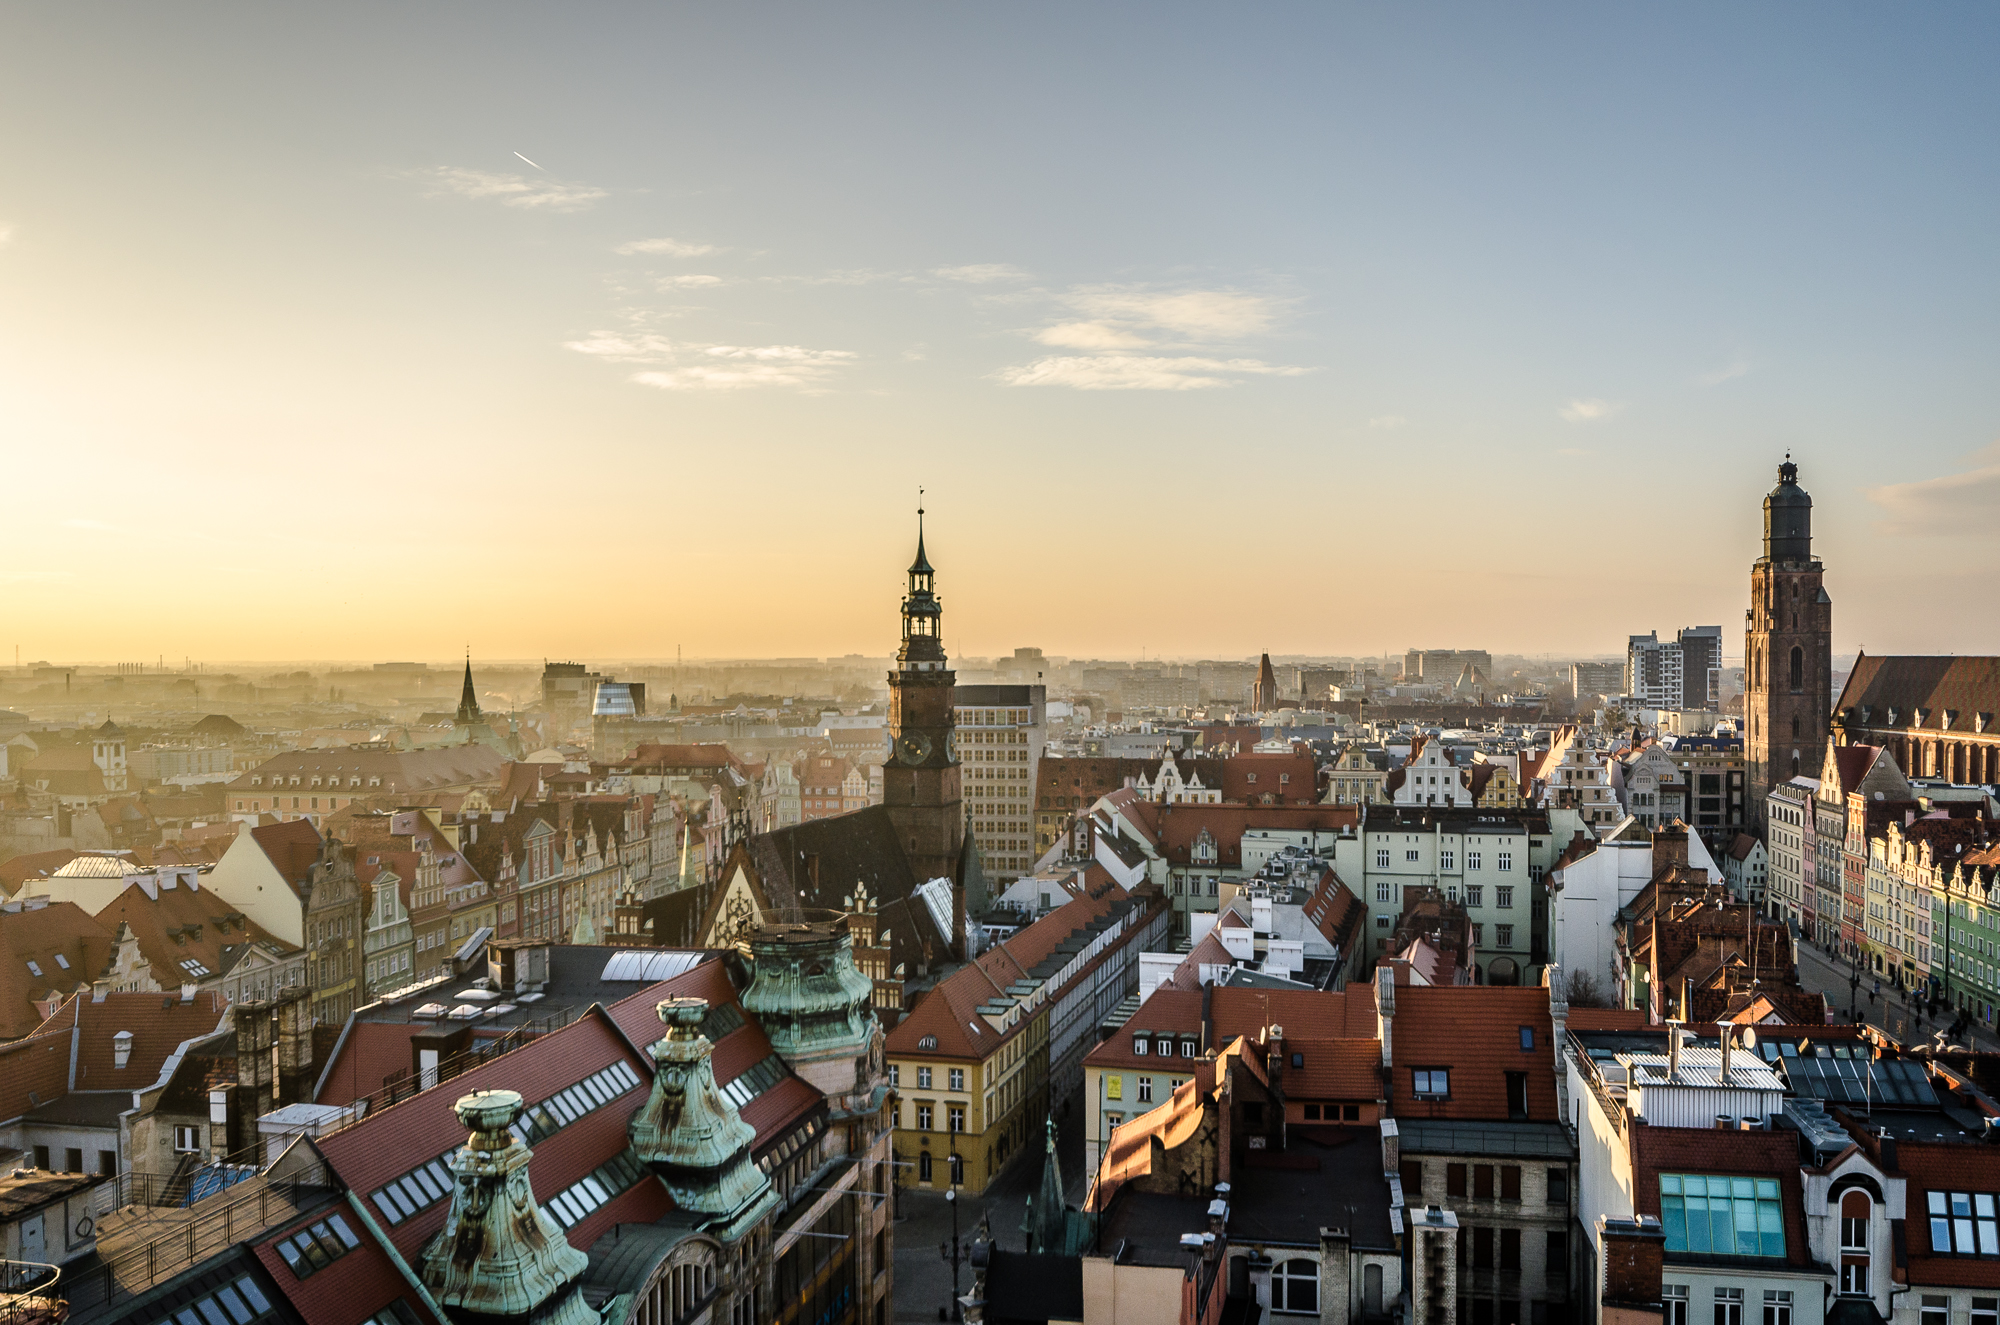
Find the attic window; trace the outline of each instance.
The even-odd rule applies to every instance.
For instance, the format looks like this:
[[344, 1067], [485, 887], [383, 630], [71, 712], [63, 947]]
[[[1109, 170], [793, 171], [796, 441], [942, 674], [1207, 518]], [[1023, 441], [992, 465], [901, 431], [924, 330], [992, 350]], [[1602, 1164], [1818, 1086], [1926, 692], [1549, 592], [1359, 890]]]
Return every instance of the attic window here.
[[60, 968], [66, 970], [70, 969], [69, 964], [65, 956], [59, 953], [55, 955], [54, 959]]
[[1519, 1031], [1520, 1046], [1523, 1051], [1531, 1052], [1535, 1046], [1535, 1038], [1534, 1029], [1529, 1026], [1520, 1026]]
[[31, 974], [39, 978], [43, 976], [43, 971], [35, 960], [29, 959], [26, 964]]
[[1134, 1038], [1133, 1047], [1136, 1056], [1146, 1056], [1148, 1051], [1148, 1042], [1143, 1033]]
[[210, 970], [197, 959], [184, 959], [178, 964], [189, 974], [199, 978], [211, 974]]
[[917, 1047], [921, 1050], [935, 1050], [938, 1045], [936, 1036], [926, 1036], [920, 1038]]

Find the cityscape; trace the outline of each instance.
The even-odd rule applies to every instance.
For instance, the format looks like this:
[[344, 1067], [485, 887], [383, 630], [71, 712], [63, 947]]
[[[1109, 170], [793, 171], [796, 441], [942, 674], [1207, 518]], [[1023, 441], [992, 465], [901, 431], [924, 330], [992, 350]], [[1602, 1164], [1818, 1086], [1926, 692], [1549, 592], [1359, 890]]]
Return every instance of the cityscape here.
[[[0, 94], [24, 131], [18, 194], [0, 183], [0, 412], [18, 514], [0, 585], [0, 1214], [1, 1325], [2000, 1325], [2000, 654], [1992, 569], [2000, 483], [1980, 351], [1992, 347], [1992, 14], [1784, 10], [1755, 15], [1166, 10], [382, 9], [316, 14], [220, 7], [23, 14]], [[137, 159], [178, 130], [191, 141], [172, 169]], [[1609, 203], [1567, 183], [1583, 144]], [[1581, 305], [1523, 289], [1609, 280]], [[82, 337], [80, 304], [129, 325]], [[1727, 213], [1758, 255], [1702, 228]], [[1826, 179], [1867, 181], [1821, 215]]]

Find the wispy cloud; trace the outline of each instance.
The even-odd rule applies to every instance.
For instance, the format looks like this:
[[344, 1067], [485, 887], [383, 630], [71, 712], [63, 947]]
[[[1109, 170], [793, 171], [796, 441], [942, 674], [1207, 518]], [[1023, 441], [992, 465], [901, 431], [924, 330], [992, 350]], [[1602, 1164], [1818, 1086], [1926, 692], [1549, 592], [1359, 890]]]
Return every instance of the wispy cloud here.
[[727, 390], [760, 387], [814, 388], [822, 385], [833, 371], [856, 358], [852, 352], [783, 345], [752, 346], [681, 344], [651, 333], [629, 335], [597, 331], [587, 338], [566, 343], [566, 348], [611, 362], [655, 365], [632, 376], [633, 382], [659, 389], [682, 391]]
[[1371, 418], [1367, 422], [1370, 428], [1387, 429], [1399, 428], [1407, 425], [1408, 421], [1406, 417], [1399, 415], [1384, 415]]
[[936, 268], [931, 270], [932, 275], [948, 280], [970, 284], [986, 284], [1027, 279], [1027, 273], [1009, 264], [990, 263]]
[[1224, 290], [1157, 290], [1139, 287], [1101, 285], [1076, 288], [1056, 296], [1072, 315], [1028, 334], [1040, 344], [1087, 353], [1044, 358], [1002, 371], [1000, 380], [1020, 386], [1061, 386], [1086, 390], [1193, 390], [1233, 386], [1252, 376], [1296, 376], [1311, 370], [1218, 352], [1271, 329], [1280, 303], [1270, 297]]
[[665, 237], [632, 241], [618, 246], [613, 251], [621, 255], [662, 255], [685, 258], [703, 256], [720, 251], [715, 245], [683, 241]]
[[1594, 398], [1580, 398], [1572, 400], [1557, 411], [1560, 417], [1572, 423], [1592, 422], [1610, 417], [1622, 409], [1623, 405]]
[[1697, 380], [1700, 384], [1712, 386], [1727, 381], [1744, 376], [1751, 370], [1751, 364], [1739, 354], [1725, 367], [1715, 371], [1699, 375]]
[[427, 174], [438, 186], [461, 197], [478, 200], [498, 200], [504, 205], [523, 209], [567, 212], [583, 210], [608, 195], [608, 190], [591, 186], [532, 179], [510, 173], [493, 173], [454, 167], [439, 167]]
[[2000, 537], [2000, 440], [1966, 458], [1969, 466], [1964, 472], [1944, 477], [1882, 486], [1867, 490], [1866, 497], [1885, 512], [1880, 531], [1893, 535], [1970, 535], [1987, 538]]
[[1311, 370], [1271, 364], [1255, 359], [1219, 359], [1191, 356], [1166, 357], [1113, 355], [1047, 357], [1023, 366], [1003, 370], [1000, 379], [1016, 386], [1063, 386], [1085, 390], [1191, 390], [1230, 387], [1246, 376], [1296, 376]]
[[666, 291], [717, 286], [723, 284], [722, 279], [713, 275], [701, 274], [687, 274], [663, 279], [657, 283], [659, 289]]

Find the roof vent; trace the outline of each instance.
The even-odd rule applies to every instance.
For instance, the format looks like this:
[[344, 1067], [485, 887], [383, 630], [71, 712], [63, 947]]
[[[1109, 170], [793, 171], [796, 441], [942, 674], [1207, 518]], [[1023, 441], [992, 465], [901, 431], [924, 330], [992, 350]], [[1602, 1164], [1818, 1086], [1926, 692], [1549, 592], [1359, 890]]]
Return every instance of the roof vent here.
[[134, 1035], [129, 1031], [120, 1031], [113, 1037], [114, 1057], [114, 1068], [123, 1069], [128, 1066], [134, 1042]]

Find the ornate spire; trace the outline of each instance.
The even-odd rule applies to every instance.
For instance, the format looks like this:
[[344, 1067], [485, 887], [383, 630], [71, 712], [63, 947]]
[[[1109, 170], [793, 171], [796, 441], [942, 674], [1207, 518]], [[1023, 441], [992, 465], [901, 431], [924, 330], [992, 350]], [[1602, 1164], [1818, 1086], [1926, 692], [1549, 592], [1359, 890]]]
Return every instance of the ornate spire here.
[[1066, 1254], [1067, 1210], [1060, 1164], [1057, 1152], [1056, 1124], [1051, 1117], [1046, 1123], [1046, 1157], [1040, 1188], [1029, 1213], [1033, 1227], [1025, 1229], [1033, 1244], [1026, 1249], [1032, 1252], [1059, 1255]]
[[470, 665], [468, 648], [465, 665], [462, 692], [456, 715], [456, 722], [460, 725], [473, 725], [479, 723], [482, 717], [478, 704]]
[[699, 1030], [710, 1009], [705, 999], [676, 996], [658, 1003], [657, 1012], [668, 1033], [649, 1050], [657, 1065], [651, 1096], [627, 1125], [634, 1153], [660, 1178], [681, 1209], [708, 1215], [725, 1241], [731, 1240], [776, 1204], [778, 1197], [768, 1178], [749, 1158], [755, 1132], [715, 1084], [711, 1058], [712, 1044]]
[[923, 534], [923, 508], [919, 507], [919, 536], [916, 557], [908, 572], [908, 588], [902, 604], [903, 643], [898, 656], [902, 670], [941, 670], [946, 659], [941, 640], [941, 603], [934, 591], [935, 571], [928, 561]]
[[923, 527], [924, 508], [920, 506], [917, 512], [919, 519], [919, 537], [915, 559], [908, 573], [914, 579], [918, 576], [931, 576], [935, 572], [928, 562], [925, 550]]
[[461, 1097], [453, 1108], [469, 1132], [467, 1142], [446, 1161], [454, 1176], [454, 1189], [443, 1226], [421, 1253], [420, 1278], [455, 1322], [503, 1322], [533, 1320], [539, 1325], [597, 1325], [598, 1313], [585, 1302], [578, 1288], [589, 1259], [569, 1243], [562, 1229], [536, 1203], [527, 1166], [533, 1152], [509, 1130], [523, 1109], [523, 1097], [514, 1091], [490, 1090]]

